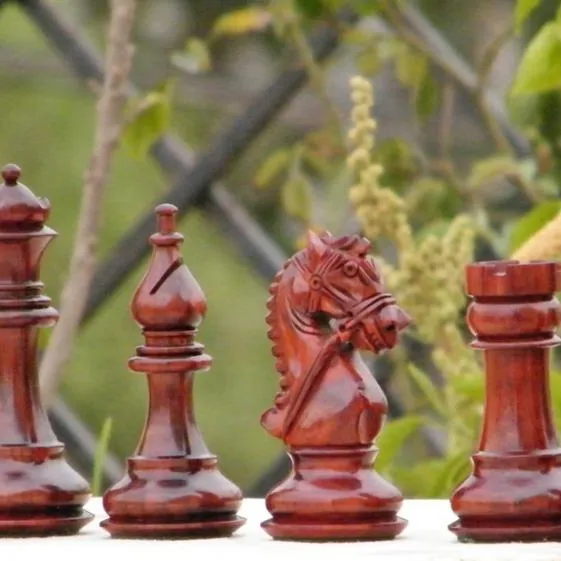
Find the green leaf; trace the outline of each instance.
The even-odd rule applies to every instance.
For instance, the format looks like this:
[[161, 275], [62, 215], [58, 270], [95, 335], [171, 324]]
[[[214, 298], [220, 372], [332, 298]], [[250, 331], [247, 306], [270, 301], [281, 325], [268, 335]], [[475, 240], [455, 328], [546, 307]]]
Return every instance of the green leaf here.
[[427, 58], [424, 54], [410, 48], [405, 45], [401, 44], [396, 53], [396, 73], [397, 77], [403, 85], [414, 89], [418, 88], [425, 76], [428, 66]]
[[268, 27], [271, 23], [272, 18], [271, 14], [267, 9], [259, 7], [248, 7], [228, 12], [220, 16], [214, 24], [212, 28], [212, 37], [244, 35], [251, 32], [262, 31]]
[[492, 180], [509, 173], [516, 173], [519, 171], [517, 162], [509, 156], [500, 155], [496, 155], [475, 162], [468, 177], [467, 183], [472, 188], [476, 188]]
[[[561, 422], [561, 372], [557, 371], [553, 371], [550, 377], [550, 382], [551, 400], [555, 413], [557, 420]], [[558, 421], [557, 426], [560, 423]]]
[[[326, 6], [322, 0], [295, 0], [295, 3], [299, 11], [305, 16], [312, 19], [319, 18], [324, 14]], [[329, 6], [333, 8], [336, 6]]]
[[112, 418], [106, 418], [103, 424], [95, 452], [94, 457], [91, 490], [93, 496], [99, 496], [102, 492], [102, 486], [103, 464], [108, 449], [112, 431]]
[[357, 67], [361, 75], [369, 77], [375, 75], [380, 68], [381, 64], [377, 47], [374, 45], [364, 50], [357, 55], [356, 62]]
[[305, 176], [300, 173], [293, 173], [284, 184], [281, 190], [281, 201], [283, 208], [288, 215], [307, 224], [311, 224], [313, 195], [311, 185]]
[[207, 45], [202, 39], [192, 38], [187, 41], [184, 51], [173, 53], [171, 57], [172, 64], [179, 69], [190, 74], [194, 74], [208, 72], [212, 67], [211, 56]]
[[376, 441], [376, 445], [379, 449], [379, 453], [376, 459], [376, 469], [380, 472], [386, 471], [394, 458], [399, 452], [410, 436], [420, 428], [423, 424], [423, 419], [418, 416], [407, 416], [388, 421]]
[[517, 0], [515, 11], [515, 23], [517, 31], [521, 31], [520, 30], [523, 24], [526, 20], [539, 5], [541, 2], [541, 0]]
[[443, 396], [439, 388], [436, 387], [427, 375], [413, 364], [409, 364], [407, 371], [412, 379], [414, 383], [421, 392], [435, 412], [439, 413], [444, 419], [448, 416], [446, 404]]
[[291, 151], [285, 148], [280, 148], [282, 149], [275, 150], [261, 165], [258, 169], [255, 176], [254, 181], [257, 187], [262, 188], [266, 187], [271, 183], [287, 168], [290, 163], [292, 155]]
[[561, 201], [548, 201], [539, 204], [517, 221], [511, 233], [510, 242], [510, 253], [514, 252], [518, 248], [535, 233], [556, 216], [561, 210]]
[[422, 121], [424, 121], [433, 114], [437, 107], [439, 102], [439, 90], [438, 85], [431, 73], [427, 71], [422, 78], [415, 92], [415, 106], [417, 117]]
[[512, 90], [513, 95], [529, 94], [548, 91], [559, 88], [561, 84], [561, 22], [555, 21], [544, 25], [530, 42], [523, 56], [517, 72]]
[[170, 90], [171, 88], [168, 82], [163, 88], [149, 93], [142, 99], [135, 102], [129, 110], [134, 116], [125, 128], [123, 135], [123, 141], [131, 153], [135, 157], [144, 157], [155, 141], [159, 139], [169, 127], [171, 107], [170, 98]]
[[380, 0], [353, 0], [350, 5], [348, 1], [342, 0], [324, 0], [324, 4], [333, 11], [340, 9], [347, 5], [352, 8], [354, 12], [361, 16], [371, 16], [381, 10], [381, 4]]
[[440, 471], [434, 474], [434, 479], [428, 495], [433, 498], [445, 498], [449, 497], [452, 491], [466, 478], [469, 473], [470, 465], [470, 451], [466, 450], [462, 451], [446, 458], [442, 465]]
[[378, 161], [383, 166], [384, 171], [380, 179], [380, 183], [395, 190], [400, 190], [401, 188], [408, 187], [419, 171], [419, 162], [412, 150], [410, 145], [401, 139], [389, 138], [379, 144], [376, 154]]
[[353, 7], [357, 13], [362, 16], [371, 16], [381, 11], [382, 6], [380, 0], [354, 0]]
[[411, 463], [405, 467], [397, 466], [392, 469], [392, 478], [399, 487], [402, 492], [409, 498], [433, 498], [430, 494], [431, 484], [440, 472], [444, 463], [442, 459], [431, 458], [427, 460], [419, 460]]
[[481, 403], [483, 402], [485, 397], [484, 380], [482, 374], [475, 374], [471, 375], [466, 375], [451, 377], [448, 382], [455, 392], [460, 396], [474, 402]]

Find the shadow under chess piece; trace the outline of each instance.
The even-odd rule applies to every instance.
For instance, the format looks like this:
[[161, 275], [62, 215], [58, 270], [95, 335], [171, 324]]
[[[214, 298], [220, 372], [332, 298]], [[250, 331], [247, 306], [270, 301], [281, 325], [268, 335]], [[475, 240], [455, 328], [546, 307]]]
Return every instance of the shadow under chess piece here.
[[484, 351], [486, 378], [486, 393], [483, 426], [478, 452], [472, 457], [473, 472], [465, 482], [458, 487], [451, 498], [452, 508], [460, 519], [449, 527], [462, 541], [528, 541], [561, 540], [561, 450], [552, 417], [549, 384], [549, 365], [550, 349], [561, 342], [555, 331], [561, 321], [561, 306], [554, 295], [561, 289], [561, 265], [554, 262], [538, 262], [497, 261], [476, 263], [466, 266], [467, 291], [473, 300], [467, 311], [467, 322], [475, 338], [472, 347]]
[[202, 290], [183, 262], [179, 249], [184, 237], [175, 230], [176, 207], [166, 204], [156, 207], [160, 231], [150, 237], [153, 253], [149, 269], [136, 291], [132, 303], [132, 312], [138, 324], [143, 327], [145, 345], [137, 347], [137, 355], [129, 360], [131, 370], [148, 374], [149, 409], [143, 433], [135, 455], [127, 460], [127, 475], [104, 494], [103, 503], [109, 518], [100, 524], [115, 537], [143, 538], [166, 537], [213, 537], [228, 536], [243, 525], [245, 520], [236, 515], [242, 500], [241, 490], [219, 472], [216, 456], [210, 453], [195, 422], [192, 397], [194, 372], [209, 370], [212, 360], [201, 344], [195, 341], [198, 327], [206, 311], [206, 301]]
[[320, 237], [311, 232], [307, 248], [288, 260], [271, 285], [267, 321], [280, 376], [280, 390], [275, 399], [275, 405], [262, 416], [262, 424], [269, 433], [285, 442], [294, 467], [287, 478], [266, 496], [266, 505], [273, 518], [263, 523], [264, 530], [276, 539], [309, 540], [369, 540], [392, 539], [406, 527], [406, 521], [396, 515], [403, 501], [401, 492], [371, 469], [377, 450], [372, 444], [381, 430], [387, 411], [387, 401], [381, 389], [360, 356], [359, 351], [379, 353], [396, 345], [399, 333], [409, 324], [409, 318], [386, 291], [374, 262], [368, 255], [370, 242], [358, 236], [331, 237], [328, 233]]
[[38, 328], [54, 326], [58, 318], [58, 312], [50, 305], [51, 301], [43, 292], [43, 285], [39, 278], [41, 258], [47, 246], [56, 235], [55, 231], [44, 225], [49, 215], [50, 205], [46, 199], [38, 198], [24, 185], [19, 183], [20, 169], [11, 163], [1, 170], [4, 182], [0, 187], [0, 459], [0, 535], [18, 535], [23, 536], [69, 534], [78, 532], [93, 516], [82, 508], [91, 495], [87, 482], [67, 464], [64, 458], [64, 445], [58, 441], [53, 432], [40, 400], [36, 357]]

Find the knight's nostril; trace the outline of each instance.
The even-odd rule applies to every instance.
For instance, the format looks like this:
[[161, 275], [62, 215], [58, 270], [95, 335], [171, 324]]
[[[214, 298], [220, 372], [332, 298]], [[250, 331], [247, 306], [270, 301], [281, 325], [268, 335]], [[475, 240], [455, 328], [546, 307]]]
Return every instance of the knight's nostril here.
[[412, 320], [410, 316], [402, 310], [398, 308], [397, 315], [397, 326], [400, 331], [403, 330], [407, 327], [408, 327]]

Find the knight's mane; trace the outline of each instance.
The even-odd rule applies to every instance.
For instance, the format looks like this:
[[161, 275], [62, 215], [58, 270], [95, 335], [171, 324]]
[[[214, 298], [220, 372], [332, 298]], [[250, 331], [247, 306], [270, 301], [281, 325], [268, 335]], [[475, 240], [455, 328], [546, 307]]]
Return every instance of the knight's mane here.
[[267, 299], [266, 306], [269, 311], [265, 320], [269, 327], [267, 334], [268, 337], [273, 344], [272, 349], [272, 354], [277, 360], [276, 367], [278, 372], [282, 375], [288, 371], [288, 366], [280, 347], [278, 324], [278, 317], [276, 307], [276, 302], [280, 283], [286, 270], [293, 260], [291, 259], [284, 264], [282, 269], [276, 274], [269, 288], [270, 297]]

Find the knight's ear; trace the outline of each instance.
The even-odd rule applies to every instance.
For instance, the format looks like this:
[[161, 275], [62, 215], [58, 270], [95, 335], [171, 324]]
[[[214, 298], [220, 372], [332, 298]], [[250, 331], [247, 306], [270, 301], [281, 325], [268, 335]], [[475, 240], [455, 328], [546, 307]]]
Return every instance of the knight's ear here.
[[317, 234], [313, 231], [309, 230], [307, 234], [308, 247], [315, 255], [319, 257], [323, 255], [327, 248], [325, 244]]

